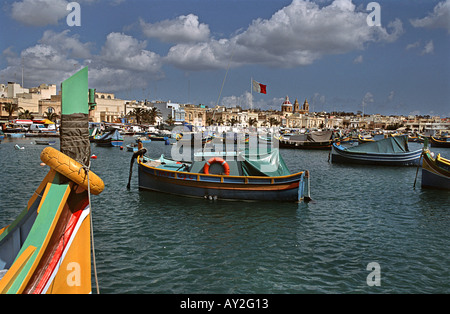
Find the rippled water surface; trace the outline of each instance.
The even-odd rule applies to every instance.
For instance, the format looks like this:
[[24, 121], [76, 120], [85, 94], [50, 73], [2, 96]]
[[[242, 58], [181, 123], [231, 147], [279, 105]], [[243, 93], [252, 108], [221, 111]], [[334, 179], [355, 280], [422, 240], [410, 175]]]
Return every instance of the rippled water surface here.
[[[291, 172], [309, 169], [311, 176], [311, 196], [314, 200], [307, 204], [209, 201], [137, 190], [137, 166], [134, 165], [130, 191], [126, 189], [132, 153], [116, 148], [101, 148], [92, 144], [92, 151], [99, 158], [92, 161], [92, 170], [105, 181], [106, 189], [98, 196], [92, 196], [92, 205], [97, 268], [101, 293], [449, 293], [450, 192], [420, 189], [421, 171], [418, 172], [416, 188], [413, 188], [417, 168], [402, 168], [336, 165], [328, 162], [329, 151], [280, 150]], [[35, 144], [32, 138], [6, 139], [0, 144], [0, 157], [2, 185], [0, 192], [0, 227], [10, 223], [26, 205], [27, 201], [48, 170], [40, 165], [39, 155], [44, 147]], [[163, 154], [170, 155], [171, 146], [166, 146], [163, 141], [145, 144], [152, 158]], [[371, 272], [366, 266], [373, 261], [380, 265], [380, 286], [369, 286], [366, 281]], [[450, 149], [436, 149], [444, 156], [450, 159]], [[26, 148], [20, 151], [13, 148], [16, 143]], [[133, 141], [133, 137], [125, 137], [125, 144]]]

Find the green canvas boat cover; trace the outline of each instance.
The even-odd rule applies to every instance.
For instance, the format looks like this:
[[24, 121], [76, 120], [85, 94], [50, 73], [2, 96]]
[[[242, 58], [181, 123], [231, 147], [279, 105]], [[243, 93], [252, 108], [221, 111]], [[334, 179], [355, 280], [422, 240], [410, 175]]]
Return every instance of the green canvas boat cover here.
[[239, 157], [243, 158], [241, 163], [242, 167], [243, 175], [248, 176], [283, 176], [290, 175], [290, 172], [278, 150], [279, 149], [273, 149], [264, 154], [254, 151], [249, 151], [239, 152]]
[[395, 137], [390, 137], [383, 139], [377, 141], [364, 143], [357, 146], [347, 148], [346, 151], [352, 152], [369, 153], [401, 153], [409, 151], [408, 144], [407, 136], [393, 136]]

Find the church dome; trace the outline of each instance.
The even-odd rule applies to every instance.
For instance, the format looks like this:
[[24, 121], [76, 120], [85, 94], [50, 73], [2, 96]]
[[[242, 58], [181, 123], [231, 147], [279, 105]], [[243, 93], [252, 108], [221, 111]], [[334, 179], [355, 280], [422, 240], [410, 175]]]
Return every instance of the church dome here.
[[290, 103], [289, 98], [287, 95], [284, 102], [283, 101], [283, 106], [292, 106], [291, 101]]

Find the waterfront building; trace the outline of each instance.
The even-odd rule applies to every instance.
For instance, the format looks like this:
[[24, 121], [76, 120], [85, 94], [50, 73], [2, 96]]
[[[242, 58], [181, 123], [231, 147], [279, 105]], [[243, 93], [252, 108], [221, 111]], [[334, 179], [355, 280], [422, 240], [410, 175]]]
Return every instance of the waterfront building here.
[[[0, 102], [4, 104], [13, 104], [17, 106], [17, 108], [22, 108], [18, 111], [27, 111], [36, 118], [43, 116], [43, 112], [40, 108], [39, 102], [44, 99], [51, 99], [52, 96], [56, 96], [56, 85], [52, 84], [49, 85], [45, 84], [41, 84], [40, 86], [31, 88], [23, 88], [20, 84], [9, 81], [7, 85], [2, 84], [0, 87]], [[3, 121], [8, 120], [9, 113], [2, 106], [0, 113], [0, 119]], [[17, 118], [20, 112], [14, 111], [12, 117]]]
[[38, 107], [39, 115], [43, 117], [43, 118], [47, 115], [44, 113], [53, 113], [60, 117], [61, 115], [61, 94], [57, 94], [59, 95], [51, 95], [49, 99], [43, 99], [39, 100], [38, 105]]
[[163, 119], [163, 121], [172, 121], [170, 122], [176, 125], [181, 125], [184, 123], [185, 119], [185, 109], [181, 105], [177, 103], [173, 103], [169, 100], [170, 101], [153, 101], [148, 104], [152, 107], [156, 107], [159, 111], [160, 112]]
[[95, 95], [96, 107], [90, 111], [90, 122], [106, 122], [108, 123], [121, 122], [121, 118], [125, 116], [125, 106], [126, 100], [118, 99], [115, 98], [115, 94], [111, 93], [104, 93], [96, 91]]
[[184, 106], [185, 118], [185, 122], [194, 126], [206, 126], [209, 124], [211, 124], [211, 120], [207, 120], [208, 114], [207, 115], [208, 108], [204, 105], [203, 104], [197, 105], [189, 104], [185, 104]]

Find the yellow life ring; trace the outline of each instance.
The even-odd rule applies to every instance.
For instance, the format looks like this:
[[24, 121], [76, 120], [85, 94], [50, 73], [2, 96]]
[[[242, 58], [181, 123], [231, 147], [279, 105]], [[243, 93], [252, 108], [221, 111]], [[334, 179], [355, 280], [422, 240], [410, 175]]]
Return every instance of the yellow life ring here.
[[[83, 166], [78, 162], [59, 151], [51, 147], [46, 147], [41, 153], [40, 157], [43, 162], [59, 173], [81, 186], [88, 191], [88, 183], [87, 176], [84, 170], [79, 171]], [[100, 194], [104, 188], [104, 181], [91, 171], [89, 171], [90, 192], [95, 195]]]

